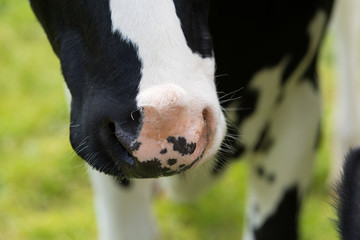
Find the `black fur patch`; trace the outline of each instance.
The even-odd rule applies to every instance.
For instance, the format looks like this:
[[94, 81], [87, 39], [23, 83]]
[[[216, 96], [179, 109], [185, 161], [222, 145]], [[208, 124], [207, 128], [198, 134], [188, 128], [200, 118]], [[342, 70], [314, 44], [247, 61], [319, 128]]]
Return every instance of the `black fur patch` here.
[[265, 153], [269, 151], [272, 146], [274, 141], [273, 140], [269, 135], [270, 123], [266, 124], [260, 135], [260, 136], [254, 148], [254, 152], [261, 152]]
[[276, 179], [276, 175], [273, 173], [271, 173], [267, 172], [263, 166], [257, 166], [255, 169], [257, 176], [264, 179], [265, 180], [269, 183], [274, 183]]
[[256, 172], [259, 177], [263, 177], [265, 175], [265, 171], [263, 167], [262, 166], [258, 166], [256, 169]]
[[269, 183], [274, 183], [276, 179], [276, 175], [273, 173], [269, 173], [271, 174], [268, 174], [266, 178]]
[[160, 154], [166, 154], [167, 153], [167, 149], [165, 148], [166, 149], [162, 149], [160, 152]]
[[192, 51], [192, 52], [197, 53], [204, 58], [208, 57], [212, 57], [213, 54], [212, 43], [207, 21], [208, 9], [209, 1], [192, 1], [174, 0], [174, 4], [176, 9], [176, 13], [179, 19], [180, 19], [181, 25], [187, 44]]
[[142, 178], [155, 178], [161, 176], [169, 176], [174, 174], [174, 171], [168, 168], [164, 167], [162, 167], [162, 165], [159, 159], [155, 158], [148, 161], [140, 162], [137, 161], [138, 168], [142, 169], [142, 173], [141, 174]]
[[241, 104], [240, 106], [242, 110], [237, 114], [239, 115], [238, 118], [239, 118], [238, 123], [235, 124], [237, 125], [242, 124], [244, 120], [248, 117], [252, 115], [256, 108], [257, 102], [258, 104], [259, 95], [259, 91], [255, 89], [252, 89], [248, 88], [243, 92], [242, 93]]
[[341, 236], [341, 239], [348, 240], [353, 240], [360, 239], [360, 230], [359, 226], [360, 222], [360, 159], [360, 148], [357, 148], [350, 151], [344, 163], [343, 170], [343, 174], [340, 182], [337, 187], [337, 191], [339, 198], [337, 202], [338, 226], [338, 230]]
[[265, 222], [259, 229], [255, 229], [254, 232], [256, 240], [294, 240], [298, 239], [298, 229], [297, 231], [298, 224], [299, 206], [300, 204], [298, 196], [298, 191], [296, 186], [287, 190], [283, 198], [274, 214], [268, 218]]
[[[137, 118], [136, 113], [132, 114], [137, 107], [136, 98], [141, 77], [142, 63], [137, 54], [137, 47], [124, 39], [119, 32], [113, 33], [109, 2], [92, 0], [86, 1], [68, 1], [56, 0], [48, 1], [32, 0], [30, 5], [41, 23], [56, 54], [60, 60], [63, 75], [72, 96], [71, 109], [71, 121], [73, 125], [81, 125], [81, 127], [70, 129], [70, 141], [74, 149], [80, 149], [83, 140], [87, 137], [87, 148], [76, 153], [89, 162], [89, 164], [99, 171], [116, 176], [122, 176], [122, 172], [115, 163], [124, 155], [128, 148], [118, 147], [119, 143], [113, 140], [114, 134], [106, 128], [109, 122], [120, 123], [123, 130], [120, 134], [123, 138], [123, 142], [127, 144], [136, 139], [141, 122]], [[87, 158], [93, 153], [97, 153], [96, 158]]]
[[317, 62], [318, 54], [316, 54], [314, 58], [304, 75], [303, 80], [305, 81], [309, 81], [313, 87], [314, 90], [317, 91], [319, 90], [319, 86], [318, 81], [319, 81], [317, 71]]

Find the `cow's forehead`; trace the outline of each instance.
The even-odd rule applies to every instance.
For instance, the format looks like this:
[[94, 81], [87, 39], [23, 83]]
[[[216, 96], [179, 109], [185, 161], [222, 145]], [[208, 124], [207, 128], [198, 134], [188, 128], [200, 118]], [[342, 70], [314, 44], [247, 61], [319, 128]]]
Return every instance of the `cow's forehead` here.
[[136, 0], [132, 1], [120, 0], [109, 0], [112, 24], [112, 31], [121, 33], [127, 39], [131, 39], [138, 42], [147, 42], [147, 47], [156, 48], [163, 50], [166, 47], [170, 47], [184, 54], [185, 47], [183, 43], [185, 42], [192, 52], [197, 53], [203, 57], [212, 57], [212, 46], [208, 29], [207, 17], [209, 1], [205, 0], [198, 1], [170, 0]]
[[[110, 37], [103, 33], [112, 31], [123, 35], [125, 39], [133, 38], [135, 41], [144, 42], [153, 39], [151, 47], [153, 50], [157, 46], [162, 49], [167, 46], [175, 47], [179, 52], [183, 52], [184, 47], [182, 43], [185, 42], [192, 52], [196, 53], [203, 57], [213, 57], [212, 44], [207, 22], [207, 13], [209, 2], [208, 0], [189, 1], [187, 0], [136, 0], [132, 1], [118, 0], [119, 1], [111, 0], [99, 1], [95, 0], [73, 1], [51, 0], [30, 0], [32, 7], [38, 18], [43, 25], [54, 48], [57, 53], [57, 46], [59, 38], [57, 34], [61, 33], [71, 28], [83, 35], [90, 35], [89, 40], [92, 41], [91, 46], [97, 43], [94, 39], [93, 33], [100, 34], [102, 43], [106, 45], [105, 41]], [[150, 46], [150, 42], [146, 45]]]

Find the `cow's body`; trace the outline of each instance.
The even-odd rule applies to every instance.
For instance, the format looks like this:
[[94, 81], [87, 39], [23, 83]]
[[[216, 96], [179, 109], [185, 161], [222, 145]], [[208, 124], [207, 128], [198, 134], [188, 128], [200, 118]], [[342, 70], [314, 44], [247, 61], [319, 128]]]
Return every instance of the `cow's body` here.
[[[125, 0], [94, 1], [31, 0], [31, 5], [43, 26], [56, 53], [60, 58], [64, 76], [72, 96], [71, 113], [72, 125], [70, 138], [75, 151], [96, 170], [89, 169], [95, 193], [100, 239], [157, 239], [157, 233], [150, 208], [153, 179], [136, 179], [175, 175], [161, 180], [171, 196], [179, 200], [191, 200], [213, 183], [231, 159], [247, 156], [251, 165], [249, 194], [244, 239], [297, 239], [298, 216], [302, 197], [309, 183], [312, 163], [319, 137], [320, 119], [320, 106], [316, 65], [319, 48], [331, 11], [333, 0], [285, 1], [281, 0], [239, 3], [235, 1]], [[130, 187], [119, 186], [114, 177], [124, 184], [131, 177]], [[227, 135], [222, 107], [229, 122]], [[223, 97], [219, 102], [216, 92]]]

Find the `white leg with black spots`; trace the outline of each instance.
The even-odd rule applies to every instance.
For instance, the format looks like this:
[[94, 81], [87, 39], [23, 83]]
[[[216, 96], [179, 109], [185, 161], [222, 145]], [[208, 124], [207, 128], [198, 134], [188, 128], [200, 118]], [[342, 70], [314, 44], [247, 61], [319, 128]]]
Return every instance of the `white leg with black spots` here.
[[276, 215], [276, 211], [286, 192], [293, 187], [297, 187], [300, 199], [307, 187], [311, 177], [312, 163], [316, 148], [317, 136], [320, 119], [320, 101], [317, 93], [308, 81], [303, 81], [294, 87], [286, 96], [275, 112], [271, 119], [268, 134], [274, 141], [268, 152], [262, 153], [263, 152], [256, 153], [249, 158], [251, 169], [247, 211], [249, 224], [245, 232], [245, 239], [254, 239], [253, 230], [261, 228], [270, 216]]
[[[307, 52], [289, 78], [281, 93], [281, 99], [276, 98], [281, 92], [270, 84], [269, 80], [278, 87], [289, 56], [285, 56], [279, 64], [271, 68], [264, 69], [253, 77], [250, 86], [260, 92], [257, 106], [264, 110], [258, 110], [243, 123], [241, 130], [243, 137], [243, 141], [247, 147], [250, 161], [250, 182], [247, 206], [246, 224], [243, 236], [244, 240], [263, 239], [296, 239], [297, 231], [297, 215], [299, 210], [301, 199], [307, 187], [311, 177], [312, 164], [317, 144], [320, 121], [320, 99], [312, 80], [304, 77], [316, 55], [321, 37], [327, 18], [323, 11], [318, 11], [309, 25], [308, 30], [310, 42]], [[286, 213], [287, 204], [293, 209], [291, 214]], [[260, 136], [264, 137], [261, 142], [257, 141]], [[251, 150], [255, 150], [255, 154], [251, 154]]]
[[153, 240], [158, 239], [155, 217], [153, 215], [151, 206], [154, 187], [154, 180], [131, 180], [131, 185], [128, 187], [123, 187], [117, 183], [114, 178], [89, 168], [89, 173], [94, 191], [95, 207], [97, 218], [99, 237], [100, 240]]

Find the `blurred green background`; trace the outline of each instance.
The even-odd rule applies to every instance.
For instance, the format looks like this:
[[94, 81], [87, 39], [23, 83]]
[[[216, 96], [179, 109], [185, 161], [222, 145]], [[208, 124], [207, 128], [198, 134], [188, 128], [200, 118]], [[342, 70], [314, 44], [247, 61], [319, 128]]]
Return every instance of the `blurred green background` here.
[[[92, 194], [83, 162], [74, 155], [68, 140], [69, 118], [63, 90], [63, 81], [58, 60], [53, 53], [44, 33], [31, 11], [27, 1], [23, 0], [0, 0], [0, 240], [47, 239], [96, 239], [97, 232], [94, 218]], [[242, 229], [247, 173], [247, 162], [239, 162], [234, 164], [227, 174], [214, 188], [193, 204], [181, 205], [170, 202], [165, 195], [156, 196], [154, 208], [158, 216], [163, 239], [175, 240], [180, 239], [192, 240], [211, 239], [240, 239]], [[324, 116], [324, 139], [317, 157], [313, 181], [309, 191], [301, 218], [301, 239], [331, 240], [337, 238], [333, 222], [335, 218], [333, 209], [330, 204], [332, 200], [326, 183], [329, 167], [331, 130], [329, 130], [334, 76], [332, 46], [331, 38], [327, 36], [321, 55], [320, 73], [323, 80]]]

